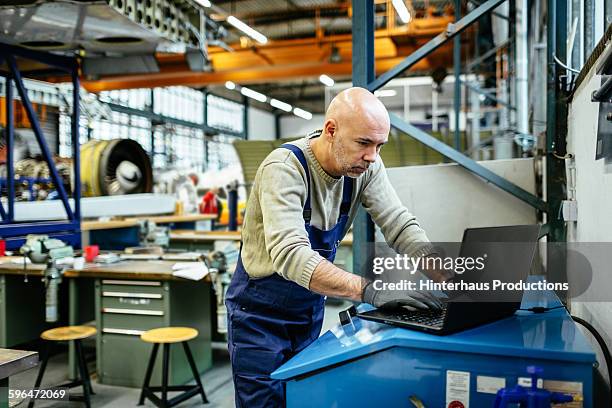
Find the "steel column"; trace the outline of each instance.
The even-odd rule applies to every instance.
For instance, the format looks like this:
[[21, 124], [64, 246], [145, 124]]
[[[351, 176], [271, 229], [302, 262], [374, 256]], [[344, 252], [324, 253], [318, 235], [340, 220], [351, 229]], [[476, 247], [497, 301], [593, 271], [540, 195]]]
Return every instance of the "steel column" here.
[[546, 218], [549, 231], [547, 237], [547, 279], [558, 282], [567, 281], [567, 254], [565, 245], [551, 245], [550, 242], [566, 242], [566, 225], [561, 216], [562, 201], [566, 198], [565, 188], [566, 184], [565, 163], [567, 127], [567, 105], [565, 91], [565, 71], [555, 63], [555, 57], [566, 62], [567, 10], [567, 2], [563, 0], [547, 0], [548, 19], [547, 24], [547, 88], [546, 159], [546, 173], [545, 184], [546, 198], [551, 209], [548, 213]]
[[[382, 87], [391, 80], [436, 50], [448, 40], [458, 35], [483, 15], [489, 12], [506, 0], [488, 0], [454, 24], [449, 25], [446, 32], [440, 34], [431, 40], [394, 67], [373, 81], [368, 81], [368, 89], [372, 92]], [[353, 1], [353, 50], [358, 50], [363, 46], [364, 42], [358, 42], [355, 49], [356, 34], [358, 27], [355, 20], [355, 10], [360, 7], [364, 7], [357, 1]], [[355, 77], [355, 65], [353, 65], [353, 77]], [[355, 64], [355, 54], [353, 51], [353, 64]], [[373, 35], [370, 39], [373, 43]]]
[[[374, 36], [374, 0], [353, 0], [353, 8], [352, 25], [353, 29], [352, 46], [352, 59], [353, 85], [368, 88], [368, 84], [375, 79]], [[374, 240], [374, 224], [364, 208], [360, 207], [353, 223], [353, 272], [359, 275], [364, 275], [369, 271], [374, 254], [372, 244]]]
[[80, 129], [79, 125], [80, 109], [80, 84], [77, 70], [72, 72], [72, 79], [73, 89], [72, 93], [73, 99], [73, 108], [71, 124], [72, 141], [74, 174], [74, 187], [73, 191], [74, 209], [74, 219], [80, 222], [81, 216], [81, 210], [80, 205], [81, 193], [80, 154]]
[[244, 140], [248, 140], [248, 110], [250, 103], [247, 97], [243, 95], [242, 100], [244, 109], [243, 120], [243, 132], [242, 137]]
[[546, 142], [546, 198], [550, 206], [547, 222], [550, 226], [549, 240], [562, 242], [566, 240], [566, 230], [564, 221], [559, 216], [562, 202], [565, 198], [565, 188], [566, 182], [564, 157], [566, 153], [567, 118], [567, 105], [564, 99], [561, 78], [564, 72], [560, 70], [554, 60], [555, 56], [561, 60], [566, 62], [567, 10], [567, 2], [563, 0], [548, 0], [548, 11], [547, 34], [548, 39], [547, 50], [548, 79], [547, 84], [547, 119]]
[[6, 76], [6, 89], [5, 93], [6, 111], [6, 148], [7, 153], [6, 157], [7, 163], [7, 189], [8, 207], [6, 220], [9, 222], [14, 222], [14, 206], [15, 196], [14, 173], [14, 159], [13, 155], [14, 145], [14, 132], [13, 93], [12, 76]]
[[[453, 38], [454, 43], [453, 52], [454, 76], [455, 80], [454, 87], [454, 143], [456, 151], [461, 149], [460, 140], [460, 122], [459, 118], [461, 105], [461, 85], [460, 81], [461, 67], [461, 44], [460, 33]], [[455, 24], [461, 20], [461, 0], [455, 0]]]

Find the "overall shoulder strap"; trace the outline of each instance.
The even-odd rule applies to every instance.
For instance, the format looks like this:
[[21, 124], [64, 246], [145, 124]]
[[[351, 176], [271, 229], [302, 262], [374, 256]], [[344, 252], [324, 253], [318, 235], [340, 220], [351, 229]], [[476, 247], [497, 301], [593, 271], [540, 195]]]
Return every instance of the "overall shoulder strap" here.
[[311, 190], [310, 177], [308, 165], [306, 159], [302, 150], [298, 147], [292, 144], [284, 144], [279, 147], [284, 148], [290, 150], [296, 157], [305, 171], [307, 183], [307, 196], [306, 201], [304, 205], [303, 212], [303, 217], [305, 222], [309, 223], [311, 219], [311, 202], [310, 198]]
[[343, 215], [347, 215], [350, 211], [352, 200], [352, 195], [354, 184], [355, 186], [356, 179], [353, 179], [347, 176], [344, 176], [343, 189], [343, 194], [342, 201], [340, 209], [339, 218]]

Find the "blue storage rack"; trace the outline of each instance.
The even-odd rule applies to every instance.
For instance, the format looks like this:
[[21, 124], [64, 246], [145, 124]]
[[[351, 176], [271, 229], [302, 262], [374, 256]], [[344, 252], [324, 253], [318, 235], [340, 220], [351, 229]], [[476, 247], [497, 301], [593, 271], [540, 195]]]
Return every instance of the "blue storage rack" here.
[[[25, 241], [25, 237], [29, 234], [45, 234], [62, 240], [76, 247], [81, 247], [81, 237], [80, 224], [81, 220], [80, 203], [81, 194], [79, 140], [79, 91], [78, 62], [76, 58], [35, 51], [20, 47], [0, 43], [0, 65], [5, 62], [8, 67], [8, 72], [0, 72], [6, 79], [6, 124], [5, 139], [7, 150], [7, 210], [0, 201], [0, 239], [5, 240], [7, 249], [14, 250], [19, 248]], [[74, 189], [73, 194], [74, 208], [71, 208], [68, 195], [62, 183], [50, 150], [46, 142], [36, 114], [29, 99], [22, 75], [18, 67], [16, 57], [32, 60], [46, 64], [61, 73], [70, 75], [73, 87], [73, 105], [71, 125], [74, 173]], [[13, 157], [14, 138], [13, 103], [13, 82], [17, 90], [41, 150], [42, 155], [50, 170], [50, 176], [65, 210], [67, 219], [62, 221], [15, 222], [15, 179]]]

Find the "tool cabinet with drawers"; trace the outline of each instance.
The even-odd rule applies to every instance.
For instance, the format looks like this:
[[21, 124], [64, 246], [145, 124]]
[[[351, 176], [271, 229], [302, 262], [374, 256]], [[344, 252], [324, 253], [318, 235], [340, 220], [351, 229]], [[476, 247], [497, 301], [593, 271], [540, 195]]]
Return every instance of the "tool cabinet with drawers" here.
[[[141, 387], [152, 345], [140, 340], [140, 334], [149, 329], [171, 326], [186, 326], [198, 329], [199, 336], [189, 342], [199, 371], [203, 372], [212, 366], [210, 311], [210, 297], [212, 292], [210, 283], [201, 281], [197, 282], [168, 280], [143, 280], [97, 279], [95, 287], [96, 293], [96, 320], [98, 327], [97, 348], [97, 368], [99, 381], [105, 384], [135, 387]], [[170, 347], [170, 384], [183, 384], [193, 378], [182, 347]], [[159, 353], [151, 383], [161, 383], [162, 353]]]

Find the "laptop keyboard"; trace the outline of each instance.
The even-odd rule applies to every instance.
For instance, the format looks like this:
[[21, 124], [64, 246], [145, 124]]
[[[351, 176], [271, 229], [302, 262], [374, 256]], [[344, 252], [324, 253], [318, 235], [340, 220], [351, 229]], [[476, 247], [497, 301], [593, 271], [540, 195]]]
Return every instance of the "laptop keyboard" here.
[[390, 315], [397, 320], [412, 323], [414, 323], [427, 326], [438, 327], [442, 326], [445, 318], [448, 305], [444, 304], [442, 310], [411, 311], [395, 311]]

